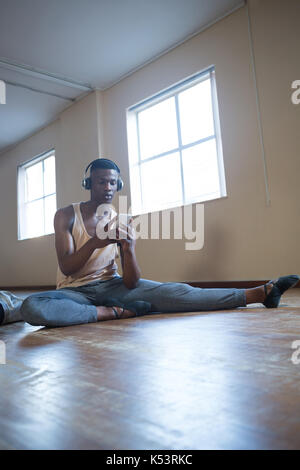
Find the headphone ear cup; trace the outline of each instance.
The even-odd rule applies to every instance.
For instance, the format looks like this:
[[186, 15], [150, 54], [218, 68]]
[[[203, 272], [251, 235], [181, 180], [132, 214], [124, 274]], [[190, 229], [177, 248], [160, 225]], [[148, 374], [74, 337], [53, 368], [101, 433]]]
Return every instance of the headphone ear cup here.
[[117, 191], [123, 190], [122, 189], [124, 185], [123, 181], [119, 175], [117, 183]]
[[84, 189], [89, 190], [91, 189], [91, 178], [89, 177], [84, 179], [83, 178], [82, 185]]

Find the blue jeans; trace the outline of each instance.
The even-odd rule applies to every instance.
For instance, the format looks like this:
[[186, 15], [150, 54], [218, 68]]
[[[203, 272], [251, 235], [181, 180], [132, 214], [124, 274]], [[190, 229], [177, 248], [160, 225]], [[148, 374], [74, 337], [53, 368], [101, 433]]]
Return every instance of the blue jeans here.
[[230, 309], [246, 305], [245, 289], [205, 289], [194, 287], [184, 283], [167, 282], [163, 283], [144, 279], [139, 280], [136, 288], [130, 290], [124, 285], [122, 277], [117, 276], [107, 281], [95, 281], [79, 287], [68, 287], [53, 291], [47, 291], [31, 295], [24, 300], [21, 307], [21, 315], [25, 321], [32, 325], [51, 326], [65, 326], [93, 322], [97, 322], [97, 312], [96, 307], [104, 304], [107, 297], [113, 297], [125, 303], [137, 300], [149, 301], [152, 307], [150, 313], [170, 313]]

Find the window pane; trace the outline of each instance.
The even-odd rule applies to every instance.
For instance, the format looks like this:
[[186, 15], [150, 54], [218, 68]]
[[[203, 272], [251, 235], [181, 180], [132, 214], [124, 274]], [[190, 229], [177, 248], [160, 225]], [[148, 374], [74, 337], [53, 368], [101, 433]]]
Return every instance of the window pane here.
[[182, 145], [185, 145], [196, 141], [214, 134], [214, 126], [212, 105], [211, 98], [211, 88], [210, 79], [208, 79], [178, 94], [181, 132]]
[[56, 195], [52, 195], [45, 198], [45, 234], [52, 233], [54, 233], [54, 224], [53, 224], [55, 212], [56, 212]]
[[174, 206], [182, 203], [182, 189], [179, 153], [175, 152], [166, 156], [152, 160], [141, 165], [142, 193], [143, 209], [147, 211], [153, 211]]
[[214, 138], [210, 140], [182, 151], [184, 179], [186, 202], [191, 201], [202, 195], [219, 196], [219, 182], [217, 158], [216, 142]]
[[39, 198], [43, 196], [43, 173], [42, 162], [40, 162], [25, 169], [26, 175], [26, 197], [25, 201], [30, 201]]
[[138, 114], [139, 132], [140, 141], [141, 159], [145, 159], [151, 156], [154, 156], [164, 152], [169, 151], [178, 147], [178, 142], [176, 116], [175, 99], [176, 98], [172, 97], [143, 111]]
[[25, 238], [29, 238], [38, 236], [43, 235], [44, 229], [43, 206], [43, 200], [38, 200], [29, 203], [25, 205]]
[[52, 156], [44, 160], [44, 194], [46, 195], [50, 194], [55, 193], [56, 189], [55, 170], [55, 158], [56, 157]]

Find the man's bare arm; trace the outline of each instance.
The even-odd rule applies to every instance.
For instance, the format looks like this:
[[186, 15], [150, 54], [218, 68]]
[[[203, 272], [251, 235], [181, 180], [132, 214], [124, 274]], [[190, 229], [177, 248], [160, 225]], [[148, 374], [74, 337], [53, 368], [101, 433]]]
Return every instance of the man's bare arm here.
[[56, 213], [54, 218], [55, 238], [55, 243], [59, 267], [63, 274], [67, 276], [71, 275], [80, 270], [85, 264], [93, 253], [95, 249], [104, 247], [113, 242], [112, 240], [101, 240], [96, 237], [92, 238], [77, 251], [75, 251], [74, 242], [70, 229], [71, 223], [73, 216], [73, 210], [70, 206], [63, 209], [59, 209]]
[[120, 239], [118, 243], [120, 249], [120, 253], [123, 275], [123, 281], [125, 285], [129, 290], [135, 288], [141, 276], [141, 272], [136, 257], [135, 248], [136, 241], [134, 237], [133, 239]]

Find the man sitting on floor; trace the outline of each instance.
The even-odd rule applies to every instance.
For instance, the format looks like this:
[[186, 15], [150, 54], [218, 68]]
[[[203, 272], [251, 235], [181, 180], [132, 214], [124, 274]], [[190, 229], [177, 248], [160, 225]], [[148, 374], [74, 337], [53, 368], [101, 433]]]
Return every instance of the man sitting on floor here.
[[[54, 326], [63, 326], [121, 318], [127, 318], [148, 313], [168, 313], [232, 309], [254, 303], [262, 303], [269, 308], [275, 308], [279, 305], [281, 294], [298, 282], [300, 276], [285, 276], [253, 289], [205, 289], [193, 287], [184, 283], [167, 282], [163, 283], [142, 279], [135, 252], [136, 241], [132, 230], [128, 227], [126, 238], [119, 237], [113, 238], [99, 239], [96, 234], [96, 227], [98, 223], [97, 208], [102, 204], [111, 204], [116, 191], [122, 190], [123, 184], [118, 166], [110, 160], [99, 158], [88, 164], [85, 175], [90, 167], [90, 176], [83, 179], [83, 186], [91, 192], [88, 202], [75, 203], [57, 211], [54, 220], [56, 250], [58, 259], [57, 290], [42, 292], [31, 295], [24, 300], [21, 307], [21, 314], [24, 320], [33, 325]], [[118, 274], [115, 259], [118, 255], [118, 245], [120, 249], [122, 276]]]

